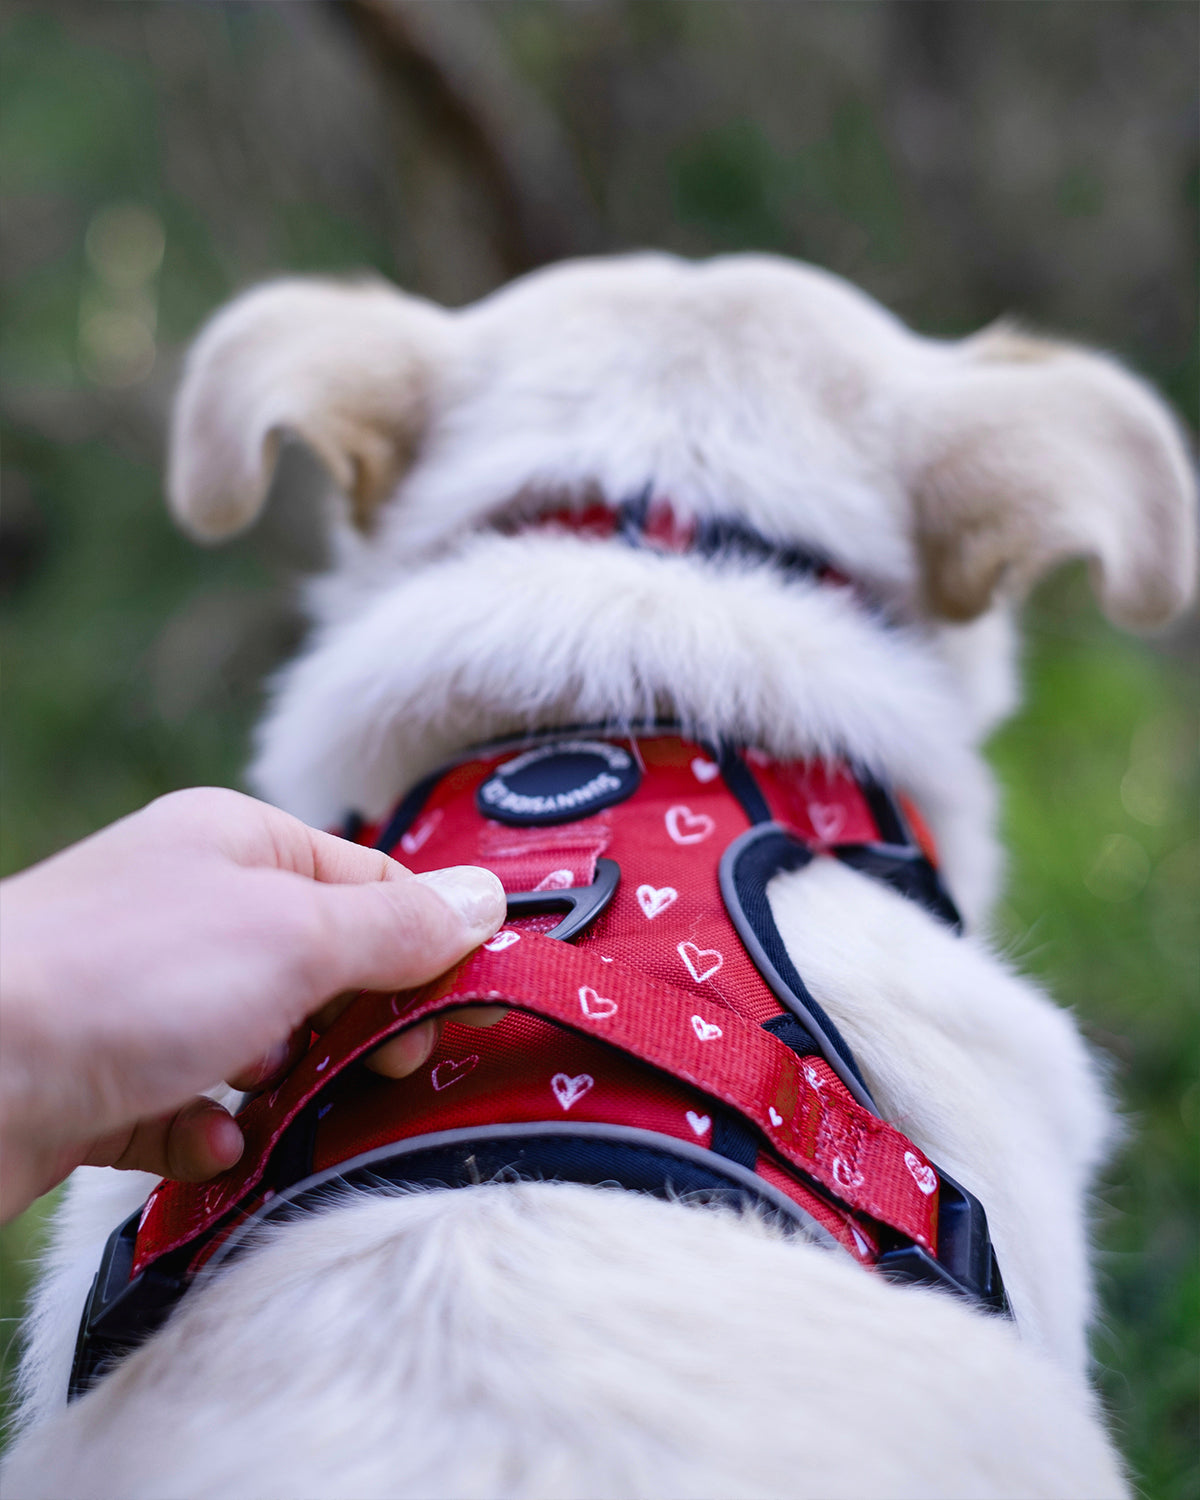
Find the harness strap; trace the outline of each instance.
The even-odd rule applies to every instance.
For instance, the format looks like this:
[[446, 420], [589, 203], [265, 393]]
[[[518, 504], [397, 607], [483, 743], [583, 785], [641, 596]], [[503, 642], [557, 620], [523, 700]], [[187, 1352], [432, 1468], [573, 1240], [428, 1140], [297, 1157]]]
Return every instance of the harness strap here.
[[[346, 1066], [388, 1038], [426, 1018], [459, 1006], [507, 1004], [593, 1037], [691, 1084], [734, 1110], [759, 1130], [772, 1151], [849, 1207], [878, 1220], [935, 1254], [937, 1249], [938, 1174], [926, 1157], [906, 1138], [851, 1099], [823, 1058], [801, 1058], [772, 1034], [701, 997], [645, 980], [633, 969], [600, 961], [534, 932], [519, 934], [509, 927], [440, 981], [404, 995], [365, 995], [341, 1017], [276, 1090], [253, 1101], [239, 1117], [246, 1142], [238, 1165], [199, 1193], [194, 1186], [165, 1182], [149, 1198], [141, 1223], [134, 1272], [209, 1230], [260, 1182], [270, 1152], [289, 1124]], [[552, 1078], [546, 1079], [546, 1105], [555, 1109]]]

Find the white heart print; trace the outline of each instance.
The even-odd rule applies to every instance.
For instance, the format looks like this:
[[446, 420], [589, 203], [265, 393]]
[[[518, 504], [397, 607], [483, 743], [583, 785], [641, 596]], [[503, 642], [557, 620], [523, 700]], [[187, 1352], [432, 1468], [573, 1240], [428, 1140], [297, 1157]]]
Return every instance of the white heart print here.
[[827, 804], [811, 801], [806, 805], [810, 821], [819, 841], [823, 843], [833, 843], [844, 828], [846, 821], [846, 811], [842, 806], [835, 804]]
[[560, 1072], [552, 1076], [551, 1087], [563, 1111], [567, 1111], [594, 1086], [594, 1077], [585, 1073], [573, 1076]]
[[402, 850], [410, 855], [414, 855], [423, 847], [443, 819], [442, 809], [434, 809], [414, 827], [401, 836], [400, 842]]
[[703, 1136], [710, 1127], [712, 1119], [706, 1114], [701, 1114], [689, 1109], [686, 1113], [687, 1120], [694, 1133], [698, 1136]]
[[702, 1042], [718, 1039], [723, 1035], [721, 1026], [708, 1022], [698, 1014], [692, 1014], [691, 1019], [691, 1025], [698, 1039]]
[[835, 1156], [833, 1160], [832, 1169], [835, 1182], [844, 1188], [854, 1188], [860, 1186], [864, 1182], [863, 1174], [854, 1169], [840, 1156]]
[[600, 996], [593, 987], [585, 985], [580, 987], [578, 992], [581, 1009], [585, 1016], [598, 1019], [605, 1019], [615, 1014], [618, 1009], [617, 1003], [612, 999]]
[[475, 1068], [479, 1061], [479, 1056], [473, 1054], [458, 1060], [446, 1059], [436, 1065], [431, 1072], [431, 1081], [435, 1090], [440, 1091], [459, 1081]]
[[690, 941], [683, 941], [677, 945], [677, 950], [685, 965], [697, 983], [703, 982], [719, 971], [723, 963], [723, 954], [717, 950], [703, 950]]
[[715, 830], [715, 821], [709, 815], [702, 813], [694, 813], [686, 805], [673, 805], [664, 816], [667, 831], [672, 840], [681, 846], [696, 844], [708, 838]]
[[909, 1150], [904, 1153], [905, 1164], [921, 1192], [927, 1196], [932, 1194], [936, 1191], [938, 1184], [937, 1174], [931, 1167], [921, 1162], [917, 1156]]
[[547, 891], [573, 888], [574, 883], [574, 877], [571, 870], [562, 867], [549, 873], [533, 888], [537, 891]]
[[482, 946], [488, 951], [497, 953], [503, 951], [514, 944], [520, 941], [520, 934], [511, 929], [503, 929]]
[[668, 886], [656, 888], [648, 884], [644, 884], [637, 887], [636, 896], [644, 915], [651, 920], [675, 903], [679, 893], [673, 888]]
[[768, 1113], [772, 1124], [777, 1127], [783, 1123], [783, 1117], [773, 1106], [769, 1106]]
[[697, 780], [703, 784], [711, 783], [720, 773], [719, 765], [703, 757], [694, 757], [690, 763], [690, 768]]

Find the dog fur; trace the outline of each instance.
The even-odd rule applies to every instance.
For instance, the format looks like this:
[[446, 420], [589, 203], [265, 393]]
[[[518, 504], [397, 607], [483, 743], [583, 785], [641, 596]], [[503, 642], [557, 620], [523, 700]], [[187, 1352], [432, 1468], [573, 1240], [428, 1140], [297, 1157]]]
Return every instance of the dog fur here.
[[[982, 738], [1016, 703], [1012, 613], [1032, 581], [1069, 556], [1087, 556], [1103, 608], [1122, 625], [1158, 626], [1187, 605], [1195, 573], [1194, 488], [1185, 444], [1160, 400], [1110, 358], [998, 328], [952, 344], [921, 338], [846, 283], [815, 269], [756, 255], [695, 264], [646, 254], [541, 270], [467, 309], [449, 312], [380, 285], [285, 281], [248, 293], [216, 317], [193, 348], [176, 411], [169, 484], [173, 513], [196, 536], [213, 540], [251, 523], [264, 502], [281, 436], [294, 434], [320, 454], [343, 495], [331, 516], [335, 565], [309, 588], [313, 635], [276, 683], [250, 777], [255, 790], [318, 825], [353, 807], [375, 817], [440, 760], [496, 735], [560, 723], [676, 718], [696, 734], [731, 737], [784, 756], [845, 753], [911, 794], [932, 826], [969, 931], [959, 938], [904, 899], [830, 860], [775, 880], [769, 896], [798, 967], [852, 1046], [883, 1113], [984, 1202], [1016, 1317], [1010, 1326], [933, 1292], [894, 1286], [756, 1219], [572, 1185], [494, 1184], [452, 1192], [336, 1198], [192, 1291], [165, 1328], [71, 1409], [61, 1410], [79, 1311], [107, 1232], [146, 1195], [149, 1179], [84, 1169], [70, 1183], [28, 1329], [21, 1436], [6, 1467], [8, 1497], [779, 1497], [1112, 1497], [1128, 1491], [1088, 1383], [1086, 1333], [1092, 1307], [1084, 1197], [1114, 1131], [1111, 1109], [1073, 1021], [989, 948], [985, 919], [1001, 873]], [[864, 594], [788, 579], [766, 562], [652, 555], [563, 533], [505, 534], [490, 523], [601, 497], [617, 504], [651, 483], [683, 513], [739, 517], [772, 538], [822, 551]]]

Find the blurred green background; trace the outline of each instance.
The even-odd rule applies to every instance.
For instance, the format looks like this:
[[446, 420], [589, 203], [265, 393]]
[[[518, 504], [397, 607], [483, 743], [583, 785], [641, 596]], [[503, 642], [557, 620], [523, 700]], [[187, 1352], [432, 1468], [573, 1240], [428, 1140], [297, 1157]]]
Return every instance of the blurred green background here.
[[[238, 780], [264, 676], [299, 640], [294, 582], [319, 560], [312, 467], [292, 458], [256, 531], [220, 552], [198, 552], [170, 529], [160, 498], [165, 421], [181, 350], [202, 319], [237, 288], [279, 270], [377, 269], [450, 304], [469, 300], [517, 272], [564, 254], [655, 244], [690, 254], [759, 247], [812, 259], [856, 280], [924, 332], [955, 336], [1005, 313], [1119, 353], [1156, 382], [1191, 424], [1196, 420], [1197, 10], [1193, 4], [1038, 0], [1034, 3], [726, 3], [722, 0], [495, 0], [491, 3], [57, 4], [7, 4], [0, 39], [4, 408], [0, 580], [5, 682], [2, 779], [3, 870], [17, 869], [174, 786]], [[998, 931], [1003, 948], [1075, 1010], [1107, 1062], [1131, 1135], [1096, 1196], [1103, 1311], [1094, 1342], [1103, 1394], [1144, 1494], [1162, 1500], [1200, 1494], [1197, 1452], [1199, 1013], [1196, 621], [1153, 643], [1119, 637], [1098, 618], [1077, 571], [1041, 589], [1027, 612], [1027, 707], [994, 743], [1012, 860]], [[43, 1217], [35, 1209], [0, 1236], [3, 1343], [9, 1347]]]

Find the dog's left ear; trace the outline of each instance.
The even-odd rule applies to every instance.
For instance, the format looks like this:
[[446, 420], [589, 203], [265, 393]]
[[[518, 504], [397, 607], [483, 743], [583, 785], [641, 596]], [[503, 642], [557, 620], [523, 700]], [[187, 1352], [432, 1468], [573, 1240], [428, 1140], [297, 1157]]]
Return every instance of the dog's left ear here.
[[977, 617], [1002, 596], [1020, 597], [1039, 577], [1070, 557], [1090, 558], [1094, 591], [1112, 621], [1135, 629], [1162, 626], [1186, 606], [1192, 594], [1196, 570], [1196, 482], [1188, 447], [1165, 405], [1150, 389], [1107, 357], [996, 328], [966, 341], [943, 363], [907, 386], [900, 444], [914, 508], [926, 606], [936, 615], [959, 622]]
[[173, 414], [168, 485], [169, 506], [180, 525], [199, 540], [217, 540], [243, 529], [256, 518], [265, 501], [282, 435], [296, 435], [317, 453], [349, 500], [354, 521], [363, 529], [411, 461], [427, 419], [430, 389], [451, 320], [445, 311], [381, 283], [352, 284], [300, 279], [269, 283], [238, 298], [207, 324], [190, 352]]

